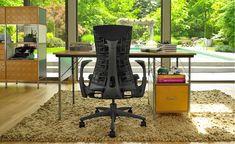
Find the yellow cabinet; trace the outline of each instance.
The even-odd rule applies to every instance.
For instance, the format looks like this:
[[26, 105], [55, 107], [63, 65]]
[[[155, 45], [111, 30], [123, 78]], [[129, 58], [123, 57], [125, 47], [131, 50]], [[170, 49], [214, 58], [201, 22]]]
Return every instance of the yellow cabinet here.
[[156, 83], [156, 112], [163, 113], [171, 113], [184, 112], [188, 112], [189, 108], [189, 85], [184, 83], [166, 83], [162, 84], [158, 83], [157, 85]]

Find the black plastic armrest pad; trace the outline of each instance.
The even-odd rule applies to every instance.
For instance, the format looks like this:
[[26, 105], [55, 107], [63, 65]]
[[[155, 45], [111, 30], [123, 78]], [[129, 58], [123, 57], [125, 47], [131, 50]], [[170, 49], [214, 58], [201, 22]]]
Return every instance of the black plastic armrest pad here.
[[83, 70], [86, 65], [93, 60], [85, 60], [81, 62], [80, 75], [79, 81], [81, 92], [83, 97], [87, 97], [87, 96], [89, 93], [88, 87], [85, 85], [83, 75]]
[[145, 62], [142, 60], [134, 60], [142, 67], [143, 71], [143, 77], [146, 77], [146, 73]]
[[81, 62], [81, 67], [84, 68], [87, 64], [91, 62], [93, 60], [85, 60]]
[[92, 61], [93, 60], [85, 60], [81, 62], [80, 75], [81, 76], [83, 76], [83, 70], [86, 65]]

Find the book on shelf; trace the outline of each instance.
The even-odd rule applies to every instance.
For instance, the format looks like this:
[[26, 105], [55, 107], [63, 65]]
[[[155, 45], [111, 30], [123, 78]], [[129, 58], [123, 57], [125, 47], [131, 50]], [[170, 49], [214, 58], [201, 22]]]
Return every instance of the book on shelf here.
[[185, 83], [185, 78], [157, 78], [157, 83]]
[[162, 75], [158, 75], [156, 81], [158, 83], [185, 83], [185, 75], [181, 74], [164, 74]]
[[161, 74], [163, 75], [158, 75], [158, 78], [185, 78], [185, 75], [181, 74]]

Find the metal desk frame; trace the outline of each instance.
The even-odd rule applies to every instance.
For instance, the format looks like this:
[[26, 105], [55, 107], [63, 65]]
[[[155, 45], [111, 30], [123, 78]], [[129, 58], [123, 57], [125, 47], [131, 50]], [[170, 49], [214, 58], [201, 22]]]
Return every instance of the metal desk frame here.
[[[156, 104], [154, 104], [156, 100], [156, 91], [155, 87], [156, 71], [155, 69], [156, 65], [156, 58], [176, 58], [176, 65], [178, 68], [178, 59], [181, 58], [188, 58], [188, 75], [189, 93], [189, 97], [190, 97], [190, 93], [191, 87], [190, 89], [191, 81], [191, 59], [197, 53], [191, 53], [179, 51], [173, 52], [168, 52], [160, 51], [158, 52], [153, 53], [145, 52], [131, 52], [129, 56], [131, 58], [148, 58], [148, 75], [150, 78], [151, 64], [150, 59], [152, 59], [153, 76], [152, 77], [154, 81], [153, 82], [153, 109], [153, 114], [155, 117], [156, 111]], [[59, 102], [58, 109], [58, 117], [60, 121], [62, 116], [61, 111], [61, 106], [62, 108], [61, 101], [61, 77], [71, 68], [72, 72], [72, 94], [73, 100], [72, 98], [72, 103], [75, 104], [74, 83], [74, 65], [76, 62], [74, 64], [74, 58], [83, 57], [89, 57], [93, 58], [97, 56], [96, 55], [95, 51], [89, 51], [85, 52], [79, 51], [63, 51], [59, 52], [56, 52], [54, 53], [59, 60], [58, 69], [59, 69], [58, 74], [58, 96], [59, 94], [58, 101]], [[61, 75], [61, 57], [70, 57], [71, 59], [71, 66], [66, 72]], [[190, 98], [189, 99], [190, 102]]]

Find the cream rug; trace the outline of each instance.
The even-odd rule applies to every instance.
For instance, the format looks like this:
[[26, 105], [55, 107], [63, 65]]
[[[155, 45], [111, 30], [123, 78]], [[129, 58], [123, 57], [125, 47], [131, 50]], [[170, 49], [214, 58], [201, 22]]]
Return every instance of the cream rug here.
[[124, 141], [129, 142], [171, 142], [198, 142], [202, 141], [206, 142], [210, 141], [235, 141], [235, 122], [234, 118], [235, 108], [235, 100], [230, 96], [218, 90], [214, 90], [210, 91], [196, 91], [191, 93], [191, 112], [187, 114], [157, 114], [154, 120], [148, 103], [147, 96], [139, 99], [118, 100], [117, 102], [118, 106], [133, 106], [133, 113], [146, 117], [147, 127], [139, 127], [140, 121], [130, 118], [117, 118], [116, 123], [116, 138], [109, 138], [108, 134], [110, 130], [110, 117], [98, 118], [86, 121], [86, 128], [79, 128], [79, 118], [82, 116], [87, 115], [94, 111], [96, 106], [109, 106], [110, 102], [109, 100], [100, 100], [80, 97], [80, 93], [76, 92], [76, 104], [72, 105], [71, 91], [62, 91], [62, 120], [59, 122], [57, 113], [58, 107], [58, 95], [56, 94], [33, 114], [25, 118], [19, 123], [0, 137], [0, 141], [22, 141], [45, 142], [94, 142], [115, 141], [120, 142]]

